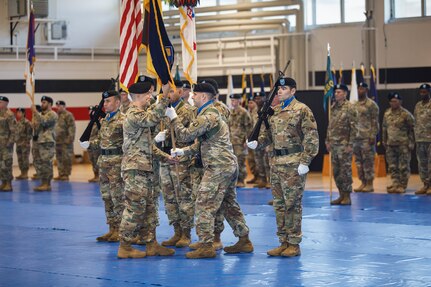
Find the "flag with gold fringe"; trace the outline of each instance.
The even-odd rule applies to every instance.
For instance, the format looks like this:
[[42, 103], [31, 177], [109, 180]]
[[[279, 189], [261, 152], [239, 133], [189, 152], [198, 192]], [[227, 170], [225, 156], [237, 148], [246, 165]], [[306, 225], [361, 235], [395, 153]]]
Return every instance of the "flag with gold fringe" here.
[[35, 45], [35, 18], [32, 3], [30, 3], [31, 8], [29, 16], [28, 35], [27, 42], [26, 59], [27, 57], [26, 64], [26, 69], [24, 75], [26, 82], [26, 93], [34, 104], [35, 81], [34, 76], [34, 65], [36, 60]]
[[197, 47], [196, 38], [195, 15], [194, 8], [189, 6], [179, 6], [180, 18], [180, 35], [182, 42], [182, 63], [184, 75], [190, 83], [197, 83]]

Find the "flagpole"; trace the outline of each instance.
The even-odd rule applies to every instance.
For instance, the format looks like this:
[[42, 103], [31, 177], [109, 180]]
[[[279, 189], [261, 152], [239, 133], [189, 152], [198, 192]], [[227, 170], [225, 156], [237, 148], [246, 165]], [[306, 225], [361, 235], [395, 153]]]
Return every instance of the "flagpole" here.
[[[331, 147], [328, 152], [329, 160], [329, 185], [330, 199], [330, 203], [332, 200], [332, 156]], [[329, 97], [328, 100], [328, 126], [329, 128], [329, 123], [331, 116], [331, 97]], [[330, 55], [330, 47], [329, 42], [327, 46], [328, 55]]]

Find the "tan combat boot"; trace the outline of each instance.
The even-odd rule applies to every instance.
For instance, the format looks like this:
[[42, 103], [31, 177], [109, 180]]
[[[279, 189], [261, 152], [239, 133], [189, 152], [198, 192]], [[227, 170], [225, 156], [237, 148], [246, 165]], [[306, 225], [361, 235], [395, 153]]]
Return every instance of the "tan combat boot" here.
[[363, 181], [362, 181], [361, 185], [355, 189], [353, 190], [356, 192], [363, 192], [363, 191], [367, 184]]
[[138, 245], [146, 245], [145, 239], [144, 241], [139, 234], [138, 236], [137, 234], [137, 236], [133, 238], [131, 244]]
[[266, 188], [267, 183], [266, 180], [264, 180], [260, 178], [259, 178], [254, 186], [256, 188], [263, 189], [261, 188]]
[[119, 227], [115, 226], [114, 226], [111, 236], [109, 237], [107, 241], [110, 242], [118, 242], [120, 241], [119, 232]]
[[214, 236], [213, 247], [215, 251], [219, 250], [223, 248], [223, 244], [221, 240], [221, 234], [217, 232], [213, 234], [215, 235]]
[[5, 184], [0, 190], [1, 191], [5, 192], [12, 191], [12, 188], [11, 181], [5, 181]]
[[50, 182], [49, 180], [44, 180], [43, 178], [41, 185], [38, 186], [32, 189], [35, 191], [51, 191], [51, 187]]
[[341, 200], [340, 205], [351, 205], [351, 200], [350, 193], [348, 192], [344, 192], [344, 195], [342, 201]]
[[286, 257], [292, 257], [299, 256], [301, 253], [299, 244], [288, 244], [288, 248], [285, 249], [281, 254], [281, 256]]
[[268, 251], [267, 250], [267, 255], [272, 256], [280, 256], [284, 250], [286, 250], [288, 248], [288, 244], [287, 242], [283, 242], [280, 246], [275, 248]]
[[69, 176], [65, 175], [62, 175], [59, 179], [59, 180], [64, 181], [69, 181]]
[[20, 175], [15, 178], [15, 179], [20, 180], [24, 180], [28, 179], [28, 171], [22, 171]]
[[331, 201], [330, 204], [333, 205], [340, 205], [342, 201], [344, 198], [344, 194], [343, 192], [339, 192], [339, 198], [336, 199]]
[[121, 259], [130, 258], [142, 258], [146, 257], [146, 252], [136, 249], [132, 248], [130, 244], [125, 243], [121, 242], [119, 247], [117, 255], [118, 258], [123, 258]]
[[113, 226], [111, 223], [109, 226], [109, 231], [105, 234], [96, 238], [97, 241], [100, 242], [107, 242], [108, 240], [111, 236], [114, 230]]
[[235, 245], [226, 247], [225, 246], [224, 251], [227, 253], [232, 253], [230, 254], [237, 253], [250, 253], [254, 250], [252, 242], [249, 240], [249, 236], [247, 235], [240, 237], [238, 241]]
[[2, 181], [2, 184], [0, 186], [0, 190], [2, 190], [6, 184], [6, 181]]
[[30, 178], [33, 180], [37, 180], [41, 178], [37, 175], [39, 174], [34, 173], [36, 174], [32, 174], [34, 175]]
[[179, 248], [186, 247], [188, 247], [190, 245], [191, 241], [191, 230], [189, 229], [183, 229], [182, 234], [180, 240], [176, 242], [175, 246]]
[[369, 192], [374, 192], [373, 184], [373, 180], [368, 180], [365, 186], [362, 190], [362, 192], [368, 193]]
[[174, 224], [174, 236], [167, 240], [162, 242], [161, 245], [166, 246], [175, 246], [177, 242], [181, 239], [182, 231], [181, 233], [181, 228], [179, 224]]
[[209, 258], [213, 258], [216, 257], [216, 252], [213, 247], [212, 243], [201, 243], [201, 246], [196, 250], [189, 252], [186, 253], [186, 258], [191, 259]]
[[147, 256], [171, 256], [175, 254], [175, 250], [170, 248], [165, 247], [160, 245], [159, 244], [155, 238], [153, 241], [147, 242], [146, 249]]
[[255, 177], [254, 177], [250, 180], [246, 181], [247, 184], [253, 184], [257, 182], [257, 178]]
[[53, 180], [57, 181], [61, 180], [61, 176], [59, 174], [58, 176], [53, 178]]
[[404, 186], [398, 185], [398, 187], [397, 185], [394, 189], [393, 188], [391, 193], [395, 193], [399, 194], [404, 193], [406, 192], [406, 188], [402, 187]]
[[427, 194], [427, 190], [431, 187], [426, 183], [424, 183], [424, 186], [415, 192], [416, 195], [425, 194]]
[[269, 205], [273, 206], [274, 200], [270, 200], [266, 203]]

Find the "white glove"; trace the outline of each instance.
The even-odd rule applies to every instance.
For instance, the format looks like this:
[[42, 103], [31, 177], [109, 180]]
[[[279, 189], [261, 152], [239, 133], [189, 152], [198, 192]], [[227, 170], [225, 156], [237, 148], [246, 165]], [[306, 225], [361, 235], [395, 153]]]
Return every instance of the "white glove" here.
[[298, 174], [300, 175], [304, 175], [308, 173], [309, 171], [309, 167], [307, 165], [299, 164], [298, 169]]
[[165, 116], [169, 117], [172, 121], [173, 120], [177, 117], [177, 114], [174, 108], [170, 107], [167, 107], [165, 114]]
[[90, 145], [89, 141], [83, 141], [85, 142], [80, 142], [80, 146], [84, 149], [88, 149]]
[[183, 156], [184, 154], [184, 149], [178, 148], [174, 149], [171, 149], [171, 156], [174, 157], [179, 156]]
[[158, 144], [159, 143], [166, 140], [166, 134], [167, 130], [163, 130], [165, 131], [161, 131], [156, 135], [155, 140]]
[[255, 140], [250, 142], [247, 141], [249, 140], [246, 140], [246, 143], [248, 147], [249, 148], [253, 150], [255, 150], [257, 148], [258, 144], [259, 143]]
[[194, 102], [191, 95], [190, 97], [189, 95], [188, 102], [191, 106], [194, 106]]

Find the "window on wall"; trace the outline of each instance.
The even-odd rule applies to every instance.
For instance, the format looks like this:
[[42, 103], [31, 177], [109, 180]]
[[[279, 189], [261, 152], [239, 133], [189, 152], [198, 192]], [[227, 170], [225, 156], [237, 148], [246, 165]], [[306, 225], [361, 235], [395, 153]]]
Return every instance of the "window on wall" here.
[[333, 24], [349, 23], [356, 22], [361, 22], [365, 21], [365, 0], [305, 0], [304, 5], [306, 11], [305, 12], [306, 25], [309, 26]]
[[431, 16], [431, 0], [391, 0], [390, 4], [391, 6], [391, 19], [403, 18], [422, 17], [427, 16]]

